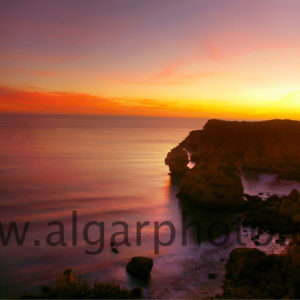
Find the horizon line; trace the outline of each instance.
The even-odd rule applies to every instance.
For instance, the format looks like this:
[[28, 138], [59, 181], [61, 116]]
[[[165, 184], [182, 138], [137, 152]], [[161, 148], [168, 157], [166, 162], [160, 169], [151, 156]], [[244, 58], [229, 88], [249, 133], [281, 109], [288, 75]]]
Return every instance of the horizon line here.
[[37, 112], [39, 113], [31, 112], [0, 112], [0, 117], [1, 115], [10, 116], [8, 115], [15, 116], [49, 116], [72, 117], [108, 117], [123, 118], [121, 117], [130, 118], [145, 118], [168, 119], [177, 119], [208, 120], [213, 120], [236, 121], [240, 121], [257, 122], [264, 121], [279, 120], [283, 120], [300, 121], [297, 119], [285, 118], [231, 118], [206, 117], [196, 117], [190, 116], [192, 117], [176, 116], [147, 115], [115, 114], [98, 114], [80, 113], [82, 114], [76, 113], [58, 113], [60, 112], [52, 113], [47, 113]]

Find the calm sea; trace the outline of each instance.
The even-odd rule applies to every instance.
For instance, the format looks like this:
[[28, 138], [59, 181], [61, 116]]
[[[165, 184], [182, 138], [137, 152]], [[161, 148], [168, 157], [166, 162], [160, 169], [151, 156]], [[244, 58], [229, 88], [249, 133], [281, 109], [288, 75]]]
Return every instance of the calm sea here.
[[[149, 118], [140, 117], [60, 116], [0, 115], [0, 220], [7, 231], [8, 222], [15, 221], [22, 228], [25, 221], [30, 223], [24, 246], [18, 246], [12, 237], [8, 246], [0, 245], [0, 297], [16, 296], [21, 292], [54, 281], [66, 268], [71, 268], [75, 275], [81, 275], [86, 279], [114, 282], [126, 287], [143, 286], [146, 297], [207, 297], [219, 292], [224, 273], [224, 263], [223, 258], [227, 258], [230, 251], [237, 246], [233, 232], [226, 244], [221, 247], [208, 242], [196, 243], [193, 233], [188, 233], [188, 246], [182, 246], [181, 232], [182, 212], [195, 213], [191, 208], [181, 206], [176, 196], [179, 186], [171, 182], [164, 161], [167, 152], [188, 135], [189, 131], [202, 128], [206, 121], [202, 119]], [[150, 281], [146, 283], [135, 281], [126, 274], [125, 265], [132, 257], [141, 255], [152, 257], [155, 261]], [[91, 221], [104, 222], [104, 230], [105, 242], [103, 251], [96, 255], [89, 255], [84, 252], [98, 250], [100, 243], [88, 246], [82, 236], [84, 226]], [[175, 226], [176, 232], [174, 243], [168, 247], [161, 246], [158, 254], [154, 254], [154, 222], [170, 221]], [[124, 229], [123, 225], [111, 224], [114, 222], [126, 222], [128, 226], [128, 241], [132, 246], [124, 245], [118, 248], [119, 253], [112, 252], [110, 248], [111, 235]], [[46, 244], [47, 234], [58, 230], [58, 225], [47, 225], [54, 221], [60, 221], [63, 227], [65, 245], [53, 247]], [[77, 228], [78, 234], [77, 246], [72, 245], [72, 211], [76, 211], [78, 220]], [[136, 225], [138, 221], [150, 223], [142, 230], [142, 246], [136, 246]], [[205, 224], [210, 220], [218, 220], [220, 216], [198, 211], [197, 215]], [[99, 228], [91, 225], [88, 239], [96, 241], [99, 237]], [[160, 229], [160, 240], [165, 241], [169, 240], [169, 231], [166, 225]], [[270, 252], [277, 252], [279, 246], [272, 243], [263, 250]], [[217, 273], [217, 280], [207, 279], [207, 273]], [[249, 237], [246, 233], [244, 237], [248, 246], [253, 246]], [[256, 181], [249, 179], [254, 190]], [[35, 244], [36, 239], [40, 241], [40, 245]]]

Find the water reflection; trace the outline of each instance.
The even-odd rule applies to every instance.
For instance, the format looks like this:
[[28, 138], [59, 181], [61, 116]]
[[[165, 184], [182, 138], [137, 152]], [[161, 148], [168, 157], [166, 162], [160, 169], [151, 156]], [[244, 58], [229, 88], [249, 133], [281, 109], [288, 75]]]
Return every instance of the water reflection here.
[[[207, 210], [200, 206], [198, 206], [193, 202], [188, 199], [178, 199], [177, 194], [179, 190], [180, 178], [170, 176], [168, 188], [169, 192], [168, 195], [171, 202], [176, 202], [180, 210], [180, 228], [185, 227], [189, 238], [191, 238], [194, 243], [201, 244], [201, 242], [213, 241], [215, 239], [227, 234], [232, 230], [236, 228], [237, 222], [237, 218], [238, 214], [235, 212], [226, 211], [226, 212]], [[182, 235], [182, 229], [181, 232]]]

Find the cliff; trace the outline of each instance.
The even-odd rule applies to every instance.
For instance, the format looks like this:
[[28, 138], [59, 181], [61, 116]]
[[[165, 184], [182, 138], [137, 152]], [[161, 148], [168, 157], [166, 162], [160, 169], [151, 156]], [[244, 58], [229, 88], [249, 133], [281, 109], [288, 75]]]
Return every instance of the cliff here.
[[[170, 152], [165, 162], [170, 168], [171, 175], [182, 175], [180, 191], [179, 196], [192, 199], [201, 204], [217, 204], [225, 207], [240, 206], [243, 193], [240, 170], [251, 170], [260, 173], [277, 174], [279, 178], [300, 181], [300, 121], [284, 120], [275, 120], [256, 122], [248, 122], [209, 120], [203, 129], [190, 132], [187, 138]], [[191, 159], [197, 165], [189, 171], [186, 166], [188, 162], [184, 153], [187, 149], [191, 154]]]
[[193, 157], [198, 161], [208, 160], [214, 157], [220, 158], [240, 164], [243, 169], [267, 173], [276, 173], [282, 178], [289, 179], [300, 180], [300, 121], [284, 120], [275, 120], [256, 122], [246, 122], [213, 120], [209, 120], [202, 130], [191, 132], [187, 138], [179, 145], [193, 153]]

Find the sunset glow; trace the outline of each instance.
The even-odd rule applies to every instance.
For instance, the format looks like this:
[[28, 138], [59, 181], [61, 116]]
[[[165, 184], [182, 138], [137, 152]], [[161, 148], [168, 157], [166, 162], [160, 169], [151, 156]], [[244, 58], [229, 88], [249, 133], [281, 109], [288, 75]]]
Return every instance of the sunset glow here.
[[154, 1], [127, 0], [91, 1], [14, 1], [0, 2], [0, 113], [41, 113], [170, 116], [191, 117], [211, 117], [241, 119], [289, 118], [300, 119], [300, 2], [296, 0], [254, 0], [202, 1], [198, 0], [180, 1], [176, 0]]

